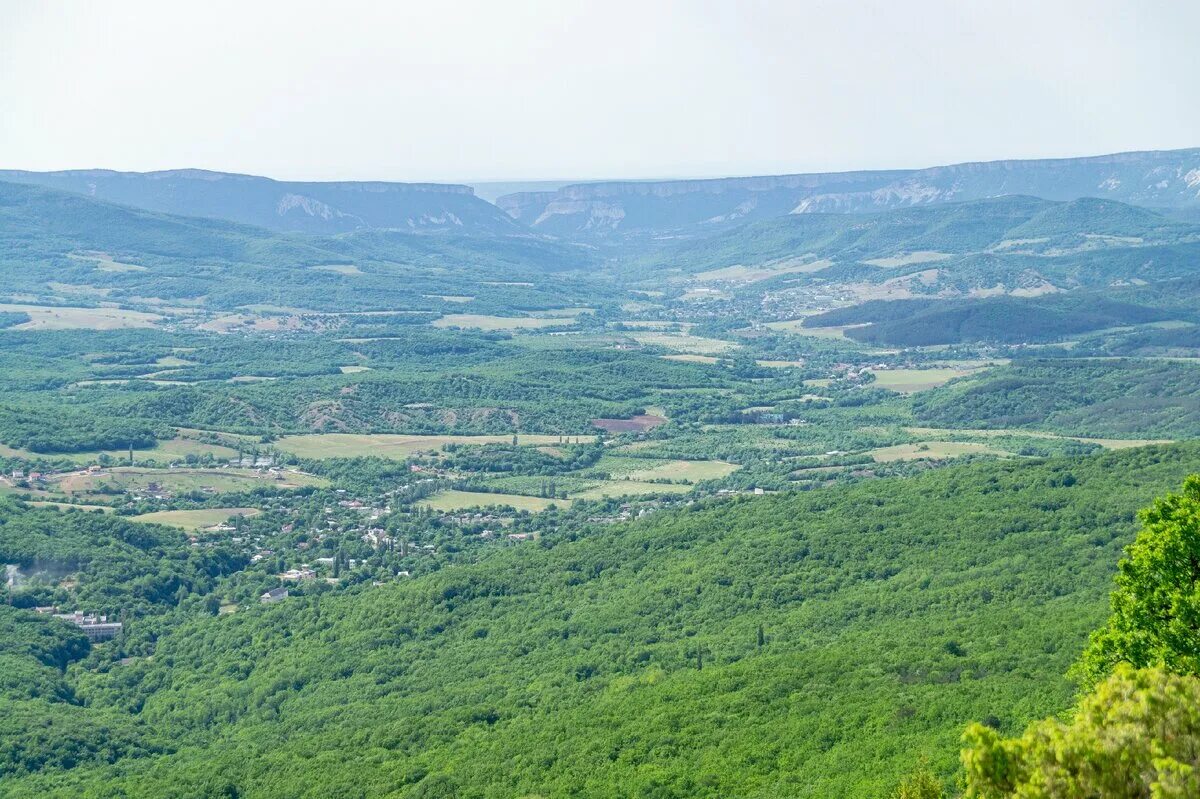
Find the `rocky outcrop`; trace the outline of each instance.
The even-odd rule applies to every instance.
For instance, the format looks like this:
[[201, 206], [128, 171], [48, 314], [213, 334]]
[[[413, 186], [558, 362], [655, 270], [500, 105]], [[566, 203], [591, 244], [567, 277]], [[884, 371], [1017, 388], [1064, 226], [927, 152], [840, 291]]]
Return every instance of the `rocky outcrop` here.
[[496, 204], [514, 218], [537, 229], [563, 236], [692, 236], [715, 232], [734, 225], [794, 213], [859, 213], [1009, 195], [1027, 195], [1057, 200], [1099, 197], [1161, 210], [1184, 211], [1200, 208], [1200, 149], [1127, 153], [1083, 158], [981, 162], [912, 170], [822, 173], [701, 180], [587, 183], [567, 186], [553, 192], [531, 192], [500, 197]]

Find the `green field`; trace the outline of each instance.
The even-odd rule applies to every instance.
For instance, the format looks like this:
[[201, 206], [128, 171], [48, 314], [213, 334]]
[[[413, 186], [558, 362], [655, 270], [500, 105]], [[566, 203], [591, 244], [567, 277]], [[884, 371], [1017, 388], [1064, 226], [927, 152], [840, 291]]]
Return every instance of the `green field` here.
[[938, 387], [954, 379], [975, 373], [979, 369], [941, 368], [931, 369], [904, 369], [870, 370], [875, 377], [873, 385], [900, 393], [914, 393]]
[[522, 495], [527, 499], [538, 498], [532, 496], [551, 484], [559, 496], [558, 501], [562, 503], [564, 495], [567, 503], [577, 499], [591, 500], [615, 497], [630, 497], [654, 494], [681, 494], [690, 492], [693, 487], [691, 483], [663, 483], [637, 479], [615, 478], [606, 480], [568, 475], [551, 477], [502, 477], [489, 479], [485, 482], [493, 490]]
[[190, 531], [215, 526], [235, 516], [254, 517], [262, 512], [256, 508], [240, 507], [210, 509], [159, 511], [132, 517], [134, 521], [180, 527]]
[[618, 497], [657, 494], [678, 494], [689, 493], [693, 486], [686, 484], [655, 483], [632, 480], [610, 480], [601, 482], [591, 488], [572, 494], [570, 498], [589, 500]]
[[65, 494], [91, 494], [106, 485], [131, 493], [138, 492], [147, 493], [151, 483], [157, 484], [159, 491], [178, 493], [208, 490], [221, 493], [251, 490], [265, 485], [283, 489], [309, 486], [322, 487], [330, 484], [326, 479], [294, 471], [267, 473], [244, 469], [157, 469], [121, 467], [67, 475], [58, 481], [57, 488]]
[[661, 460], [637, 458], [626, 458], [605, 455], [596, 465], [597, 470], [606, 472], [618, 479], [640, 481], [650, 481], [666, 479], [675, 481], [694, 482], [724, 478], [741, 467], [734, 464], [715, 460]]
[[943, 441], [930, 441], [919, 443], [898, 445], [874, 449], [869, 452], [876, 462], [882, 463], [902, 460], [945, 459], [974, 454], [1006, 456], [1012, 454], [980, 443]]
[[[447, 444], [479, 445], [512, 443], [512, 435], [452, 435], [348, 434], [333, 433], [281, 437], [275, 444], [279, 449], [304, 458], [324, 459], [372, 456], [399, 459], [405, 459], [419, 452], [437, 452]], [[544, 446], [562, 443], [558, 435], [520, 435], [517, 440], [520, 445]], [[575, 436], [581, 442], [593, 442], [596, 436]]]

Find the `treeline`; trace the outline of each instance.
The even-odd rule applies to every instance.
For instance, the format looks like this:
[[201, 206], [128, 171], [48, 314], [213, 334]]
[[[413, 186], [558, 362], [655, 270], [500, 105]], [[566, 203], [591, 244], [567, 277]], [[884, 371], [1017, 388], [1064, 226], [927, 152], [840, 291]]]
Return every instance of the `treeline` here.
[[68, 408], [56, 403], [40, 407], [24, 407], [0, 406], [0, 441], [11, 447], [22, 448], [41, 454], [66, 453], [86, 451], [152, 447], [157, 442], [161, 428], [151, 423], [102, 413], [93, 413], [84, 408]]
[[0, 313], [0, 329], [12, 327], [30, 321], [31, 317], [26, 312], [16, 312], [4, 311]]
[[869, 302], [808, 317], [804, 321], [805, 326], [857, 325], [845, 331], [848, 337], [868, 344], [909, 347], [976, 342], [1016, 344], [1058, 341], [1065, 337], [1104, 328], [1144, 324], [1173, 318], [1169, 312], [1094, 296], [1069, 294], [1038, 298], [997, 297], [962, 300], [919, 299]]
[[571, 445], [568, 441], [557, 447], [557, 452], [544, 452], [539, 448], [496, 444], [477, 446], [446, 445], [443, 465], [450, 470], [473, 472], [535, 476], [561, 475], [594, 465], [604, 452], [604, 444]]

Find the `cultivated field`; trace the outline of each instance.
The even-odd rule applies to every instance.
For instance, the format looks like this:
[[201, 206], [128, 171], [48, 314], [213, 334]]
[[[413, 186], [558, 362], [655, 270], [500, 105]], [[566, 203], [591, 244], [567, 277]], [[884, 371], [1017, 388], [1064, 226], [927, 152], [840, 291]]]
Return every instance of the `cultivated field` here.
[[980, 443], [943, 441], [930, 441], [919, 443], [897, 445], [875, 449], [868, 452], [876, 462], [884, 463], [903, 460], [944, 459], [976, 454], [1005, 456], [1012, 454]]
[[975, 373], [978, 369], [940, 368], [932, 369], [904, 369], [870, 370], [875, 377], [874, 386], [902, 393], [914, 393], [941, 386], [953, 379]]
[[[300, 457], [317, 459], [373, 456], [398, 459], [405, 459], [419, 452], [439, 451], [447, 444], [478, 445], [496, 443], [511, 443], [512, 435], [453, 435], [351, 434], [330, 433], [280, 437], [275, 446]], [[561, 437], [554, 435], [522, 435], [518, 437], [518, 445], [545, 446], [562, 443]], [[572, 436], [571, 441], [592, 442], [595, 436]]]
[[655, 483], [631, 480], [612, 480], [601, 482], [591, 488], [571, 494], [571, 499], [584, 499], [588, 500], [627, 496], [634, 496], [665, 493], [674, 494], [686, 493], [692, 490], [692, 486], [687, 484]]
[[741, 467], [734, 464], [716, 460], [662, 460], [613, 456], [605, 456], [593, 467], [621, 480], [650, 481], [665, 479], [679, 481], [694, 482], [724, 478]]
[[599, 418], [591, 420], [592, 425], [611, 433], [640, 432], [652, 429], [668, 421], [664, 416], [646, 413], [634, 416], [627, 419], [605, 418]]
[[92, 494], [105, 485], [130, 493], [151, 493], [150, 484], [156, 485], [155, 492], [182, 493], [194, 491], [208, 491], [220, 493], [246, 491], [266, 485], [286, 489], [308, 486], [326, 486], [330, 483], [323, 478], [297, 472], [266, 473], [243, 469], [158, 469], [119, 467], [100, 471], [65, 475], [58, 483], [58, 489], [67, 494]]
[[688, 363], [715, 364], [720, 362], [720, 359], [714, 356], [710, 356], [693, 354], [672, 354], [660, 356], [662, 359]]
[[972, 437], [991, 438], [1005, 436], [1018, 436], [1032, 438], [1070, 440], [1095, 444], [1104, 448], [1115, 450], [1174, 443], [1169, 439], [1109, 439], [1068, 436], [1053, 433], [1020, 429], [956, 429], [907, 427], [903, 430], [911, 435], [920, 436]]
[[67, 256], [74, 260], [92, 262], [99, 271], [110, 272], [128, 272], [147, 271], [147, 267], [116, 261], [109, 255], [105, 253], [72, 253]]

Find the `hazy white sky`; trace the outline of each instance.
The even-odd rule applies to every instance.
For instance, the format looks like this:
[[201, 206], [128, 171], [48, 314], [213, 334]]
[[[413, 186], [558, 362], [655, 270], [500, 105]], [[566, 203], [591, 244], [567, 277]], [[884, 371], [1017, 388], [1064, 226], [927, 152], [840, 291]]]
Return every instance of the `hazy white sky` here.
[[976, 159], [1094, 154], [1123, 150], [1199, 146], [1200, 0], [759, 0], [602, 0], [533, 0], [386, 2], [279, 0], [88, 0], [0, 0], [0, 167], [35, 169], [98, 167], [135, 170], [198, 167], [299, 179], [484, 180], [721, 175], [930, 165]]

